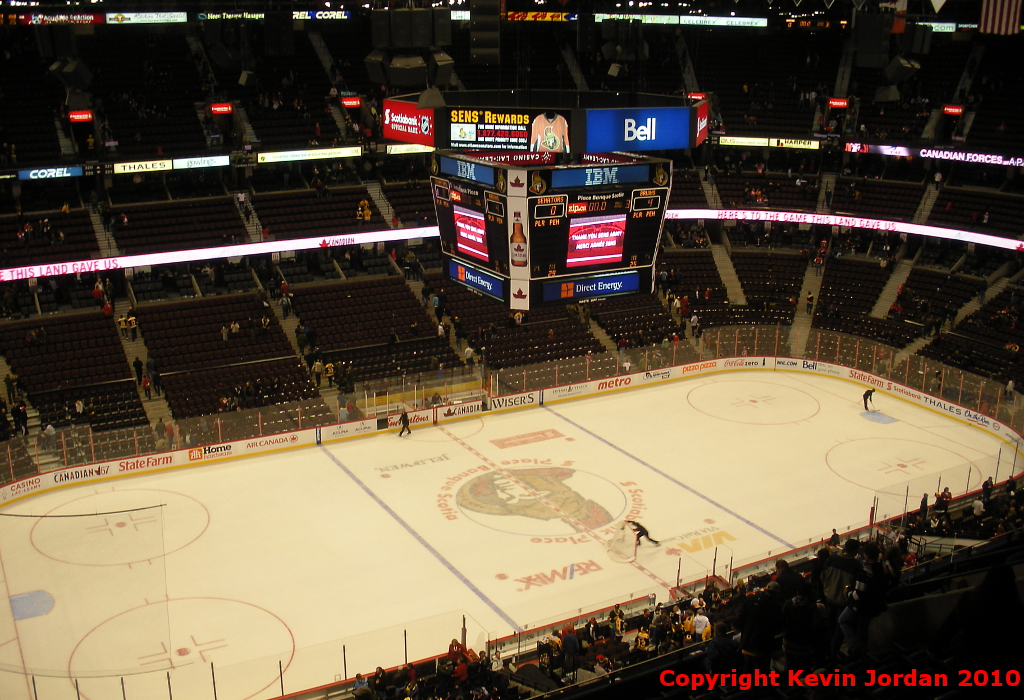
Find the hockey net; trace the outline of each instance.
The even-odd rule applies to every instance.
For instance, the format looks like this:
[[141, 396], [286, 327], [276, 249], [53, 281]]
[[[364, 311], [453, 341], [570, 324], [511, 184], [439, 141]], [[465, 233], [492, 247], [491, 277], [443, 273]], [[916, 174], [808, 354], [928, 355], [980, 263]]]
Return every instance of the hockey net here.
[[614, 562], [621, 563], [627, 563], [635, 561], [636, 557], [636, 534], [628, 527], [624, 524], [611, 538], [606, 544], [606, 548], [609, 556]]

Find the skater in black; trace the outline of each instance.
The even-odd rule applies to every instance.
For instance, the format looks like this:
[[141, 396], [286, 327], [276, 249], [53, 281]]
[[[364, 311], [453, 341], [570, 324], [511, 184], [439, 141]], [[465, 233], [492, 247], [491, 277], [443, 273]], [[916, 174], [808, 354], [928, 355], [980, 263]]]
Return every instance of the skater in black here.
[[399, 437], [402, 437], [406, 433], [411, 434], [410, 421], [407, 412], [403, 411], [400, 417], [401, 431], [400, 429]]
[[657, 546], [660, 545], [660, 542], [651, 538], [647, 529], [639, 523], [628, 519], [626, 522], [636, 534], [636, 543], [639, 547], [641, 538], [647, 538], [649, 541]]
[[863, 396], [864, 410], [869, 411], [868, 404], [870, 401], [872, 405], [872, 409], [874, 408], [873, 403], [873, 394], [875, 393], [875, 389], [869, 389], [864, 392]]

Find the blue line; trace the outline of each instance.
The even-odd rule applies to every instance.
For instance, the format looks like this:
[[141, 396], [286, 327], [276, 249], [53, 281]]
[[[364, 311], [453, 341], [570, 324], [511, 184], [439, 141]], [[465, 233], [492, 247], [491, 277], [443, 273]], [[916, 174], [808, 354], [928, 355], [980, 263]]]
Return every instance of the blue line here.
[[544, 406], [545, 409], [581, 431], [614, 449], [678, 486], [730, 515], [756, 530], [764, 534], [791, 549], [796, 549], [795, 545], [789, 543], [728, 508], [683, 483], [634, 455], [566, 417], [556, 412], [548, 406]]
[[516, 631], [520, 633], [521, 629], [514, 621], [438, 551], [432, 546], [409, 524], [389, 506], [325, 447], [321, 446], [321, 450], [351, 479], [414, 538], [444, 566], [479, 598]]

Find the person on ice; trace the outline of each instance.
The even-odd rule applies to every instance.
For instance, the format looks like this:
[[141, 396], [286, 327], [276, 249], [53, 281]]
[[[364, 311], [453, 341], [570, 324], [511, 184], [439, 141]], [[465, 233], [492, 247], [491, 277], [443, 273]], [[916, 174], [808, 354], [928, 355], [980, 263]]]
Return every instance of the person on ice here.
[[660, 546], [660, 542], [651, 538], [647, 529], [643, 525], [638, 522], [627, 519], [626, 524], [636, 533], [636, 543], [639, 547], [641, 538], [646, 538], [656, 546]]
[[869, 411], [868, 404], [870, 401], [872, 405], [872, 409], [874, 409], [873, 402], [873, 394], [875, 393], [875, 389], [871, 388], [864, 392], [863, 396], [864, 410]]

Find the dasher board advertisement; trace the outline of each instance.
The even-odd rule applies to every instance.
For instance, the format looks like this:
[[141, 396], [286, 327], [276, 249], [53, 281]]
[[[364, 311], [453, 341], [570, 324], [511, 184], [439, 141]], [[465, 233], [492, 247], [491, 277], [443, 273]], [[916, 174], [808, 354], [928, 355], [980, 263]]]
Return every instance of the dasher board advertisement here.
[[448, 139], [448, 147], [454, 149], [513, 151], [529, 151], [541, 153], [571, 153], [570, 128], [571, 110], [456, 108], [437, 109], [447, 123], [439, 129], [444, 129]]

